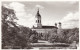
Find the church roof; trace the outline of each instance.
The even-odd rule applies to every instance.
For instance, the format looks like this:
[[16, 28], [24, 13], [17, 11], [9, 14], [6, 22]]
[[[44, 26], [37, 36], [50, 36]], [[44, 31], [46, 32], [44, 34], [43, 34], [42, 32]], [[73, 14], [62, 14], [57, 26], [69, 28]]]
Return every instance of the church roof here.
[[58, 27], [52, 26], [42, 26], [42, 28], [56, 28]]
[[40, 13], [39, 12], [39, 8], [36, 15], [36, 17], [41, 17]]
[[52, 26], [42, 26], [42, 28], [32, 27], [35, 29], [47, 29], [56, 28], [58, 27]]

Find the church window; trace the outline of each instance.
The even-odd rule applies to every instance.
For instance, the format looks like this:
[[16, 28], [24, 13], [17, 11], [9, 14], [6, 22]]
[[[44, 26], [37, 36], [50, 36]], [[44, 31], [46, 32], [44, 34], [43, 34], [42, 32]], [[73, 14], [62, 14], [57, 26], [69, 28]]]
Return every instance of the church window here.
[[39, 24], [39, 19], [38, 22]]

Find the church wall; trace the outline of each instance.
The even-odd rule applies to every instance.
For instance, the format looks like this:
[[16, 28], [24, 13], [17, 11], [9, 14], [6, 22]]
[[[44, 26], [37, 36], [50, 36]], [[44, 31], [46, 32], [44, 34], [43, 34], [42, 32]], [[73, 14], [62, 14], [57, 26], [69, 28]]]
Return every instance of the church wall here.
[[54, 31], [57, 31], [57, 28], [50, 28], [46, 29], [31, 29], [34, 30], [39, 33], [38, 34], [39, 39], [48, 40], [49, 36], [54, 35], [52, 34], [58, 33]]
[[53, 29], [33, 29], [31, 30], [36, 30], [36, 32], [41, 33], [52, 33], [56, 31], [58, 29], [55, 28], [51, 28]]

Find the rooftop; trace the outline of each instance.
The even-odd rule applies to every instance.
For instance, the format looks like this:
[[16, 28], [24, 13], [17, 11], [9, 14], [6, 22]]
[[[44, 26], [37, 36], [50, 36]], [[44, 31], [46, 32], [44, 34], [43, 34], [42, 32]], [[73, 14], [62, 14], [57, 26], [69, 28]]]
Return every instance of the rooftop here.
[[32, 27], [35, 29], [47, 29], [56, 28], [58, 27], [52, 26], [42, 26], [42, 28]]

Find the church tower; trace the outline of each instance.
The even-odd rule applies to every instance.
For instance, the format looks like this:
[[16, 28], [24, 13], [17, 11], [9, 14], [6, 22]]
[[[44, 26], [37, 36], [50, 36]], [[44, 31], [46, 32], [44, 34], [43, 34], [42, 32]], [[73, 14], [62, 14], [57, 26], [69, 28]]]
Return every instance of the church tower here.
[[61, 29], [61, 22], [59, 22], [58, 28]]
[[37, 28], [42, 28], [41, 20], [41, 16], [39, 12], [39, 8], [35, 17], [36, 18], [36, 22]]

